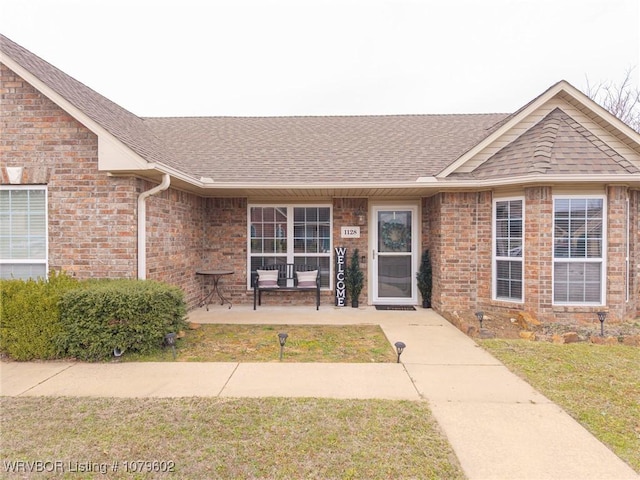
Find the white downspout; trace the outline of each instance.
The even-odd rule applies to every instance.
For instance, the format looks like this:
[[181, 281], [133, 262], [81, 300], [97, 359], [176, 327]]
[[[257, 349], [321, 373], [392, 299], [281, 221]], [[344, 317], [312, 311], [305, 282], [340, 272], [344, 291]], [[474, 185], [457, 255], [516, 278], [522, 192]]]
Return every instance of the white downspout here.
[[146, 200], [149, 196], [154, 195], [169, 188], [170, 182], [170, 175], [165, 173], [162, 180], [161, 184], [147, 191], [142, 192], [138, 197], [137, 206], [137, 220], [138, 224], [137, 229], [137, 248], [138, 254], [137, 261], [138, 279], [142, 280], [146, 279]]

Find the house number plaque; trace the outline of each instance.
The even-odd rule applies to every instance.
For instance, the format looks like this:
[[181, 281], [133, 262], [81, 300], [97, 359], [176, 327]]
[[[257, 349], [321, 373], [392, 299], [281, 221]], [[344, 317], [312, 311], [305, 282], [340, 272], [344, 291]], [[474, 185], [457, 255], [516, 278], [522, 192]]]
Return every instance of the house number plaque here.
[[342, 226], [341, 229], [341, 238], [360, 238], [360, 227], [358, 226]]

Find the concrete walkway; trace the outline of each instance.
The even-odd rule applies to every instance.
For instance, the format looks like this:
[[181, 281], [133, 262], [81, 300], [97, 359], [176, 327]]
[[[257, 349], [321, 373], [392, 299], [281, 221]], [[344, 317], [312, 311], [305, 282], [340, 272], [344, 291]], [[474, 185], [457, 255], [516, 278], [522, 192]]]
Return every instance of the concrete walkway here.
[[402, 340], [407, 346], [399, 364], [271, 363], [130, 363], [94, 364], [62, 362], [36, 363], [0, 363], [0, 394], [4, 396], [44, 396], [172, 397], [189, 396], [255, 397], [262, 396], [402, 399], [428, 402], [435, 417], [453, 447], [468, 479], [640, 479], [633, 470], [556, 405], [509, 371], [497, 360], [441, 317], [429, 310], [382, 312], [372, 308], [344, 309], [324, 307], [317, 311], [301, 307], [262, 307], [256, 312], [238, 305], [230, 309], [211, 306], [209, 313], [203, 309], [190, 313], [190, 320], [200, 323], [336, 324], [379, 324], [391, 343]]

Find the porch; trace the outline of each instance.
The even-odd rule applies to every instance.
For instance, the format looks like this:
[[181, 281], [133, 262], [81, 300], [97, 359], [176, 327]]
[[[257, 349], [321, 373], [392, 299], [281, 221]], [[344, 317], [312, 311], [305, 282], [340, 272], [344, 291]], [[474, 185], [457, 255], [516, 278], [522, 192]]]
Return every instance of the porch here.
[[357, 308], [328, 306], [322, 304], [317, 311], [313, 305], [261, 305], [257, 311], [250, 304], [235, 304], [229, 309], [227, 305], [211, 304], [208, 311], [203, 307], [194, 309], [188, 312], [188, 321], [203, 324], [272, 324], [295, 325], [305, 324], [328, 325], [355, 325], [359, 324], [374, 325], [381, 325], [404, 324], [408, 322], [412, 325], [435, 326], [447, 321], [433, 310], [416, 307], [415, 311], [376, 310], [375, 306], [363, 305]]

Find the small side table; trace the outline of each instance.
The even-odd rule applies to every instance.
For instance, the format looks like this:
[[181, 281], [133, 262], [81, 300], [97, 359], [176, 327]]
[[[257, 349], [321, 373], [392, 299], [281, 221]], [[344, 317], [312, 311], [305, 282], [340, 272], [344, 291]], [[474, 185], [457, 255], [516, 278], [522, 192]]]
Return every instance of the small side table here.
[[224, 296], [219, 287], [219, 281], [223, 276], [232, 275], [235, 271], [227, 270], [199, 270], [195, 273], [204, 277], [211, 277], [213, 282], [213, 286], [209, 293], [203, 296], [199, 304], [200, 307], [206, 304], [206, 310], [209, 311], [209, 305], [214, 295], [217, 294], [221, 301], [221, 306], [225, 303], [229, 303], [229, 310], [232, 306], [232, 302]]

